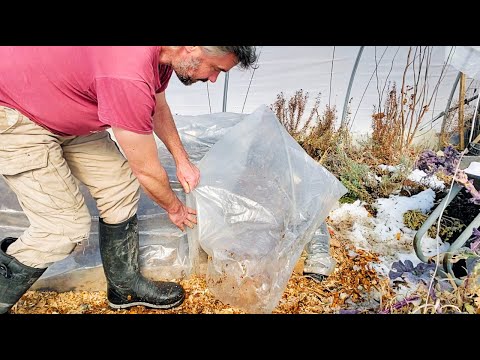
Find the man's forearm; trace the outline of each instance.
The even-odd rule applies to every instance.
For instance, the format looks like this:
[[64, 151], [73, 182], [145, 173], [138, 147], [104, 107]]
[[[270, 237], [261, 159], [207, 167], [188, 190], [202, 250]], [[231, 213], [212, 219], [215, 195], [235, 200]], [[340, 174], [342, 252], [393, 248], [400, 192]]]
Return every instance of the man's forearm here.
[[174, 158], [176, 165], [176, 175], [183, 188], [186, 193], [190, 193], [199, 184], [200, 178], [200, 173], [198, 168], [191, 162], [187, 153], [182, 143], [172, 115], [169, 106], [166, 101], [164, 92], [156, 94], [156, 104], [155, 113], [153, 117], [153, 128], [155, 133], [165, 145]]
[[185, 160], [189, 160], [188, 155], [181, 141], [172, 115], [170, 110], [168, 106], [161, 108], [161, 110], [157, 110], [154, 116], [154, 132], [165, 145], [169, 151], [172, 155], [174, 159], [177, 164]]
[[136, 176], [140, 184], [147, 195], [169, 213], [176, 212], [181, 205], [181, 202], [171, 188], [168, 176], [165, 170], [162, 166], [158, 165], [159, 166], [152, 167], [144, 171], [135, 173]]

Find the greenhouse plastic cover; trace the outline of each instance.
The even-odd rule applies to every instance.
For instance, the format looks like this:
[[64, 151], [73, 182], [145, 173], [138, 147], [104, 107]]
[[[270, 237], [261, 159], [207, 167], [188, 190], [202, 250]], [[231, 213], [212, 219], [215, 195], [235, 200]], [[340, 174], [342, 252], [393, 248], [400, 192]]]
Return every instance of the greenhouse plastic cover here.
[[450, 64], [473, 79], [480, 80], [480, 46], [457, 46], [453, 47], [447, 47], [445, 53], [447, 59], [450, 53], [452, 54]]
[[[191, 159], [201, 170], [200, 186], [186, 196], [177, 180], [174, 161], [162, 143], [158, 142], [159, 157], [169, 176], [172, 187], [181, 200], [198, 211], [198, 226], [183, 233], [170, 222], [166, 212], [142, 193], [138, 210], [140, 239], [140, 264], [145, 275], [156, 280], [177, 280], [193, 273], [206, 274], [208, 288], [220, 300], [250, 313], [270, 313], [278, 303], [303, 249], [323, 222], [336, 202], [346, 191], [342, 184], [328, 171], [306, 154], [299, 144], [289, 135], [269, 108], [263, 105], [250, 115], [230, 113], [174, 117], [182, 141]], [[59, 291], [76, 290], [105, 290], [105, 281], [98, 248], [98, 213], [93, 200], [85, 189], [81, 187], [94, 221], [89, 240], [79, 245], [69, 257], [50, 266], [33, 288], [47, 288]], [[19, 236], [29, 224], [21, 209], [13, 192], [0, 179], [0, 237]]]

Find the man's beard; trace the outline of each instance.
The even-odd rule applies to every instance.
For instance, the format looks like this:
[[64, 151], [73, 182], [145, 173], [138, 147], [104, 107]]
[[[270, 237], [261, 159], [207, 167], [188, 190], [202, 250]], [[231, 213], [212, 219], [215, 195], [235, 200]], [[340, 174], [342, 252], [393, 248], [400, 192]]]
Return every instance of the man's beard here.
[[189, 76], [185, 76], [181, 75], [176, 71], [175, 72], [178, 78], [184, 85], [188, 86], [193, 84], [197, 81], [195, 80]]
[[191, 76], [187, 75], [190, 70], [194, 71], [198, 69], [200, 62], [198, 59], [192, 59], [178, 63], [178, 67], [175, 71], [176, 74], [178, 78], [184, 85], [188, 86], [193, 84], [200, 80], [200, 81], [205, 82], [209, 80], [207, 79], [193, 79]]
[[176, 74], [178, 78], [184, 85], [188, 86], [193, 84], [199, 81], [206, 82], [209, 80], [207, 79], [197, 79], [195, 80], [189, 76], [183, 76], [179, 74], [179, 73], [175, 71]]

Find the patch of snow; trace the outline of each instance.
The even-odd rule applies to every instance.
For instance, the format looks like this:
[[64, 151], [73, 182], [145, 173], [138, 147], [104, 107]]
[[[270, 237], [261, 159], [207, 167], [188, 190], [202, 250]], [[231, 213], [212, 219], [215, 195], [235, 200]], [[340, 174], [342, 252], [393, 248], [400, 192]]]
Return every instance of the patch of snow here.
[[465, 172], [466, 173], [472, 175], [480, 176], [480, 163], [478, 162], [471, 162], [468, 167], [464, 170]]
[[427, 175], [424, 171], [417, 169], [413, 170], [408, 177], [409, 180], [414, 181], [418, 183], [423, 184], [431, 188], [431, 189], [442, 190], [445, 188], [445, 183], [437, 178], [436, 175], [430, 175], [432, 176]]
[[[332, 211], [329, 217], [333, 226], [345, 237], [351, 241], [357, 248], [377, 253], [381, 260], [380, 264], [372, 264], [373, 268], [380, 274], [387, 276], [393, 262], [411, 260], [415, 266], [420, 262], [413, 247], [413, 240], [417, 231], [407, 228], [403, 221], [403, 214], [409, 210], [418, 210], [425, 214], [433, 208], [436, 193], [431, 189], [427, 189], [411, 197], [393, 195], [388, 198], [380, 198], [373, 205], [377, 210], [376, 217], [371, 216], [360, 201], [350, 204], [344, 204], [340, 207]], [[449, 243], [443, 243], [440, 238], [432, 239], [426, 233], [421, 241], [422, 251], [427, 257], [447, 251]]]
[[391, 172], [395, 172], [400, 171], [404, 169], [404, 166], [400, 165], [396, 165], [396, 166], [380, 164], [379, 166], [378, 164], [378, 168], [385, 171], [385, 170]]

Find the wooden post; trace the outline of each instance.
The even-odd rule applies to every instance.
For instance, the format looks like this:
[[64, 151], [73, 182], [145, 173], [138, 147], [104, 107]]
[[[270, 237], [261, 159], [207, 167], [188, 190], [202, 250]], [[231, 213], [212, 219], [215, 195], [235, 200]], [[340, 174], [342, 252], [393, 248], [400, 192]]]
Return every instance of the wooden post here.
[[460, 78], [459, 99], [459, 106], [458, 121], [459, 139], [459, 143], [460, 151], [463, 151], [465, 146], [464, 139], [464, 113], [465, 91], [465, 75], [466, 74], [462, 73]]

